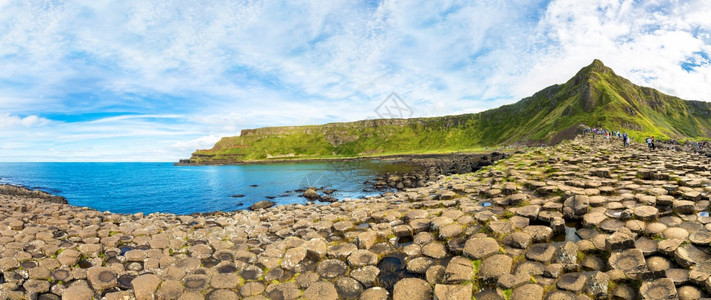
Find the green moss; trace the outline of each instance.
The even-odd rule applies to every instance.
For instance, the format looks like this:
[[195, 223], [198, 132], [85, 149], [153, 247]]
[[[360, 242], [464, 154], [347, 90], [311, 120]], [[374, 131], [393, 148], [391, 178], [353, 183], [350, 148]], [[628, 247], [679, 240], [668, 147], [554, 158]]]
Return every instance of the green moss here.
[[501, 290], [505, 300], [509, 300], [511, 299], [513, 290], [511, 289], [510, 289]]
[[481, 260], [473, 260], [472, 262], [473, 270], [473, 274], [476, 276], [478, 273], [480, 269], [481, 264]]

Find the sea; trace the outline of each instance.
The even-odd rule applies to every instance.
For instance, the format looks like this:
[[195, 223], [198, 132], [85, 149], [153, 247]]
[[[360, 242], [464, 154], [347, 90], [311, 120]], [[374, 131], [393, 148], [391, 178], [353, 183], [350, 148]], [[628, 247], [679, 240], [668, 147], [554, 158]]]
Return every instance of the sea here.
[[310, 187], [334, 190], [332, 196], [338, 199], [357, 198], [380, 195], [383, 191], [374, 190], [367, 181], [372, 181], [380, 172], [384, 172], [393, 167], [392, 162], [377, 160], [275, 163], [225, 166], [177, 166], [172, 163], [16, 163], [0, 163], [0, 184], [14, 184], [44, 191], [65, 197], [71, 205], [90, 207], [97, 210], [118, 213], [151, 213], [155, 212], [181, 214], [242, 210], [259, 201], [270, 200], [278, 204], [307, 203], [300, 190]]

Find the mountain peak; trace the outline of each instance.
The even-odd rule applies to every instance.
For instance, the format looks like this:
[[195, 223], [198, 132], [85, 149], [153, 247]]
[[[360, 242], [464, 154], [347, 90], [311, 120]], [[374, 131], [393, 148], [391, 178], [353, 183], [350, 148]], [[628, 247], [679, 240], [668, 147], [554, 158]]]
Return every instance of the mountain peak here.
[[602, 61], [598, 59], [594, 59], [590, 66], [599, 67], [604, 67], [604, 65]]

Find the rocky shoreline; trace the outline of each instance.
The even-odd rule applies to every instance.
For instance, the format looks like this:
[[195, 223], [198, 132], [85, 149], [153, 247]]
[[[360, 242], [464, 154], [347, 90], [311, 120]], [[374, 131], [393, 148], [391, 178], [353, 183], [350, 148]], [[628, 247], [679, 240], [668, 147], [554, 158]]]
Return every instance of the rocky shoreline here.
[[256, 210], [215, 213], [209, 215], [137, 214], [129, 215], [104, 212], [48, 201], [30, 193], [0, 194], [0, 299], [378, 299], [611, 299], [702, 299], [711, 287], [711, 219], [708, 212], [711, 189], [710, 158], [696, 153], [665, 150], [649, 151], [645, 145], [633, 144], [631, 148], [622, 148], [622, 143], [579, 138], [553, 147], [515, 154], [475, 173], [441, 176], [423, 186], [384, 196], [341, 201], [325, 205], [285, 205]]

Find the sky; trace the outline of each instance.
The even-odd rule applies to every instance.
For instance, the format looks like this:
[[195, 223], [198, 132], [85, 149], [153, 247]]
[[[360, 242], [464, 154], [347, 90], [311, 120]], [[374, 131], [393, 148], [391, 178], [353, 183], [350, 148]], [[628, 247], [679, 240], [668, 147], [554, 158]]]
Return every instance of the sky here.
[[562, 83], [597, 58], [630, 81], [687, 99], [711, 102], [711, 1], [617, 1], [613, 0], [527, 1], [520, 0], [434, 1], [347, 0], [295, 1], [186, 1], [178, 0], [66, 1], [0, 0], [0, 161], [173, 161], [189, 157], [192, 151], [211, 147], [220, 137], [238, 135], [241, 129], [269, 126], [319, 124], [378, 117], [377, 107], [393, 93], [411, 108], [413, 118], [476, 112], [515, 102], [553, 84]]

